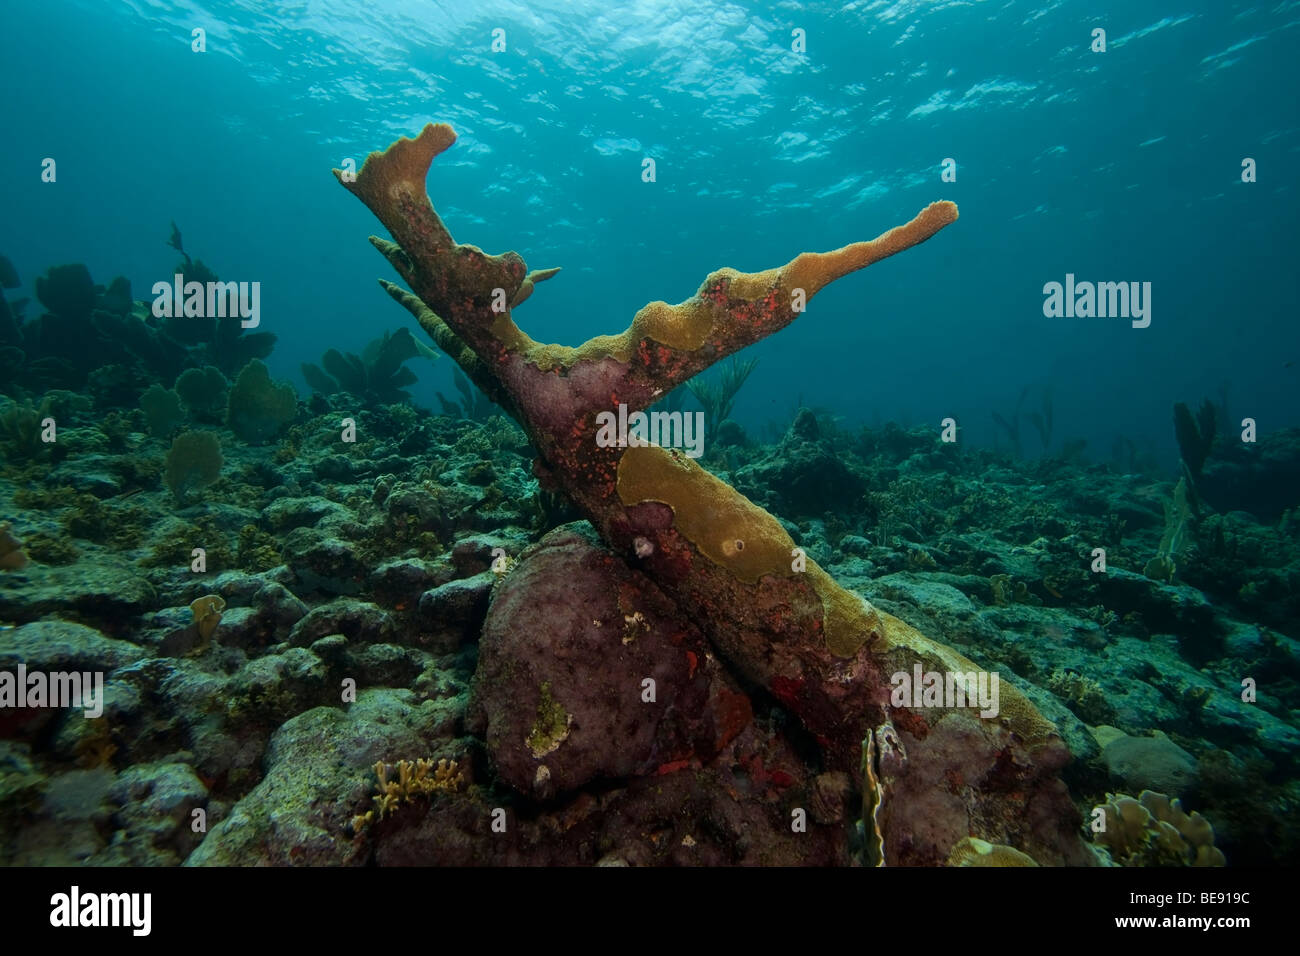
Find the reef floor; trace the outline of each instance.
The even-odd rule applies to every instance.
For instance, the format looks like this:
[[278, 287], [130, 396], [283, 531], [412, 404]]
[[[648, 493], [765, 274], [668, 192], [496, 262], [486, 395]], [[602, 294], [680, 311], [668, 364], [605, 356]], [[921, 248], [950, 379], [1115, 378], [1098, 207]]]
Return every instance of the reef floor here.
[[[60, 443], [76, 443], [76, 456], [7, 462], [0, 476], [0, 506], [31, 563], [0, 574], [0, 669], [104, 672], [103, 719], [39, 707], [0, 713], [0, 861], [16, 865], [337, 864], [853, 864], [860, 861], [862, 808], [855, 781], [820, 766], [817, 747], [771, 697], [727, 672], [670, 607], [622, 614], [615, 583], [577, 610], [611, 638], [605, 653], [566, 617], [605, 553], [588, 528], [538, 488], [525, 436], [503, 416], [471, 421], [384, 405], [354, 414], [357, 442], [340, 439], [346, 396], [318, 399], [278, 443], [255, 447], [224, 437], [222, 478], [180, 503], [162, 483], [164, 444], [140, 427], [103, 432], [88, 409], [69, 409]], [[1058, 458], [1027, 461], [939, 444], [931, 431], [889, 427], [850, 433], [804, 408], [779, 440], [762, 446], [732, 427], [703, 462], [780, 519], [796, 542], [842, 584], [1016, 685], [1058, 726], [1074, 757], [1064, 776], [1084, 817], [1110, 794], [1160, 791], [1205, 815], [1230, 866], [1300, 860], [1300, 747], [1297, 642], [1300, 572], [1296, 511], [1269, 525], [1241, 512], [1178, 515], [1173, 482]], [[669, 657], [699, 682], [699, 698], [679, 706], [672, 726], [645, 727], [626, 681]], [[1156, 563], [1171, 520], [1189, 524], [1179, 551]], [[553, 771], [528, 762], [567, 746], [573, 757]], [[538, 698], [538, 673], [551, 673], [535, 710], [510, 703]], [[807, 824], [792, 840], [791, 813], [803, 810]]]

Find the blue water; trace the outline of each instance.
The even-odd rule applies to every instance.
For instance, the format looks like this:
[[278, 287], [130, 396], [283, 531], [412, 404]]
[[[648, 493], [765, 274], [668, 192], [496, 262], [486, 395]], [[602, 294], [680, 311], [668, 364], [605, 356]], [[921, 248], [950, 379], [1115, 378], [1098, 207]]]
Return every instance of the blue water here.
[[[434, 120], [452, 123], [460, 141], [434, 163], [429, 193], [456, 238], [494, 252], [516, 249], [533, 268], [564, 266], [514, 317], [534, 338], [570, 343], [623, 328], [646, 301], [686, 299], [713, 268], [768, 269], [800, 253], [873, 237], [941, 197], [959, 202], [962, 219], [926, 245], [834, 284], [795, 325], [751, 350], [762, 360], [739, 399], [735, 417], [756, 432], [802, 403], [825, 406], [850, 423], [959, 421], [969, 442], [994, 442], [993, 410], [1009, 414], [1024, 385], [1054, 386], [1056, 442], [1078, 436], [1103, 461], [1116, 434], [1152, 441], [1173, 464], [1172, 402], [1198, 403], [1228, 382], [1231, 414], [1256, 417], [1262, 431], [1300, 423], [1296, 264], [1300, 3], [1146, 2], [751, 4], [687, 2], [216, 2], [8, 0], [0, 45], [6, 91], [0, 109], [0, 253], [10, 256], [26, 286], [50, 265], [84, 260], [99, 283], [126, 274], [138, 299], [171, 275], [178, 256], [164, 244], [175, 219], [190, 251], [227, 279], [262, 282], [262, 329], [280, 335], [269, 365], [308, 394], [297, 368], [332, 345], [356, 351], [382, 331], [413, 323], [374, 283], [393, 274], [364, 238], [382, 227], [328, 172]], [[1082, 280], [1152, 282], [1152, 325], [1136, 330], [1124, 319], [1044, 318], [1042, 286], [1070, 272]], [[450, 389], [450, 361], [418, 364], [417, 402]], [[57, 183], [40, 182], [43, 158], [57, 160]], [[1243, 157], [1257, 161], [1258, 182], [1241, 182]], [[941, 182], [941, 160], [957, 160], [957, 182]], [[191, 51], [192, 28], [207, 30], [207, 52]], [[1096, 27], [1107, 31], [1107, 52], [1088, 49]], [[656, 160], [657, 182], [641, 182], [644, 157]], [[791, 52], [793, 29], [805, 31], [806, 53]], [[506, 51], [491, 52], [493, 29], [505, 30]]]

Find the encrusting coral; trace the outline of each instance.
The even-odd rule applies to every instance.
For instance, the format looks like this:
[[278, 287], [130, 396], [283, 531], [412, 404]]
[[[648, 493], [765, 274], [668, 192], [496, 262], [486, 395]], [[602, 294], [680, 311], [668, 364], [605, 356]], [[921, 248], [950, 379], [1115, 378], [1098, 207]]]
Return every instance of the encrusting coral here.
[[1027, 855], [1011, 847], [995, 844], [973, 837], [965, 837], [955, 845], [948, 861], [948, 866], [959, 867], [1038, 867], [1037, 863]]
[[[365, 827], [398, 809], [401, 805], [411, 803], [418, 798], [441, 792], [457, 792], [465, 783], [464, 775], [456, 760], [439, 759], [436, 764], [432, 759], [421, 758], [414, 761], [400, 760], [391, 767], [380, 760], [373, 768], [377, 778], [377, 792], [372, 798], [375, 808], [352, 818], [353, 833], [360, 833]], [[388, 777], [395, 770], [398, 779], [393, 780]]]
[[[1092, 857], [1078, 833], [1080, 818], [1056, 772], [1070, 757], [1055, 728], [1008, 681], [1002, 684], [999, 716], [984, 720], [967, 707], [890, 707], [890, 675], [920, 664], [927, 670], [970, 673], [977, 665], [840, 587], [799, 548], [775, 518], [679, 452], [654, 446], [603, 447], [595, 441], [598, 414], [625, 404], [629, 413], [645, 408], [700, 371], [789, 325], [818, 291], [837, 279], [925, 241], [958, 218], [952, 202], [934, 202], [905, 225], [827, 253], [802, 253], [783, 266], [750, 275], [726, 267], [709, 275], [694, 296], [677, 306], [655, 301], [641, 309], [623, 334], [599, 336], [576, 348], [536, 343], [514, 323], [512, 314], [555, 269], [529, 270], [518, 253], [492, 255], [454, 241], [429, 202], [424, 183], [433, 159], [456, 141], [450, 126], [428, 124], [416, 139], [399, 139], [383, 153], [372, 153], [355, 179], [335, 174], [385, 225], [395, 240], [371, 239], [415, 293], [382, 283], [473, 381], [521, 425], [538, 453], [534, 468], [545, 488], [562, 491], [623, 559], [647, 574], [705, 631], [716, 649], [744, 678], [762, 685], [812, 732], [832, 769], [850, 771], [859, 764], [864, 736], [891, 720], [908, 757], [882, 762], [879, 779], [888, 794], [878, 815], [888, 864], [942, 864], [957, 841], [972, 833], [1019, 848], [1043, 864], [1082, 863]], [[942, 789], [942, 814], [916, 796]]]

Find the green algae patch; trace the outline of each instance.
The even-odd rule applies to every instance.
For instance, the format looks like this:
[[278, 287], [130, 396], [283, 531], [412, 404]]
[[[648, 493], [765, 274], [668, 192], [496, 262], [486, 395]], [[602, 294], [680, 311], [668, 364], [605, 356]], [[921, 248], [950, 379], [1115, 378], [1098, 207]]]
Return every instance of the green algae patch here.
[[707, 557], [747, 584], [756, 584], [762, 575], [790, 576], [794, 541], [768, 513], [685, 456], [656, 446], [629, 447], [619, 461], [617, 485], [618, 494], [625, 507], [653, 500], [673, 508], [675, 529]]
[[536, 720], [526, 740], [527, 745], [536, 758], [540, 758], [556, 750], [569, 734], [572, 718], [552, 695], [549, 682], [544, 682], [541, 686]]

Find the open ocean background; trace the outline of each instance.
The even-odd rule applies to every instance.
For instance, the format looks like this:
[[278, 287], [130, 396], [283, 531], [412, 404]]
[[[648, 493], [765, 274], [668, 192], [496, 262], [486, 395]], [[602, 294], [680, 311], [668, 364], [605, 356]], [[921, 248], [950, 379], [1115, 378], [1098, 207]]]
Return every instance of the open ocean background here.
[[[1025, 385], [1054, 387], [1056, 440], [1087, 438], [1089, 457], [1105, 461], [1116, 434], [1154, 444], [1172, 471], [1176, 458], [1170, 406], [1216, 396], [1226, 382], [1233, 419], [1255, 416], [1262, 432], [1300, 423], [1296, 264], [1300, 2], [889, 3], [539, 2], [213, 2], [9, 0], [0, 45], [6, 91], [0, 111], [0, 244], [26, 285], [52, 264], [85, 261], [98, 283], [125, 274], [139, 299], [174, 270], [168, 222], [180, 225], [187, 249], [229, 280], [262, 282], [262, 327], [280, 336], [269, 366], [309, 395], [297, 369], [331, 346], [355, 352], [383, 330], [414, 324], [374, 283], [392, 271], [364, 240], [377, 224], [329, 172], [433, 121], [450, 121], [461, 139], [433, 165], [429, 193], [456, 238], [496, 253], [515, 248], [533, 268], [564, 266], [515, 316], [533, 338], [568, 343], [622, 330], [646, 301], [686, 299], [716, 267], [758, 270], [884, 232], [937, 198], [957, 201], [962, 219], [934, 242], [830, 286], [792, 327], [748, 351], [762, 360], [740, 396], [734, 418], [761, 436], [768, 420], [784, 427], [797, 403], [828, 407], [848, 424], [960, 422], [966, 441], [994, 443], [993, 411], [1008, 415]], [[1152, 282], [1152, 326], [1135, 330], [1126, 319], [1045, 319], [1042, 286], [1070, 272], [1080, 280]], [[417, 369], [416, 401], [432, 407], [437, 389], [453, 395], [447, 360]], [[57, 184], [40, 182], [42, 158], [58, 161]], [[1257, 160], [1258, 183], [1241, 183], [1242, 158]], [[957, 159], [957, 183], [939, 181], [943, 158]], [[207, 30], [207, 53], [191, 52], [191, 28]], [[1093, 28], [1106, 29], [1108, 52], [1089, 51]], [[640, 181], [643, 157], [656, 159], [657, 183]], [[807, 53], [790, 52], [793, 29], [806, 31]], [[491, 53], [493, 29], [505, 29], [507, 51]]]

